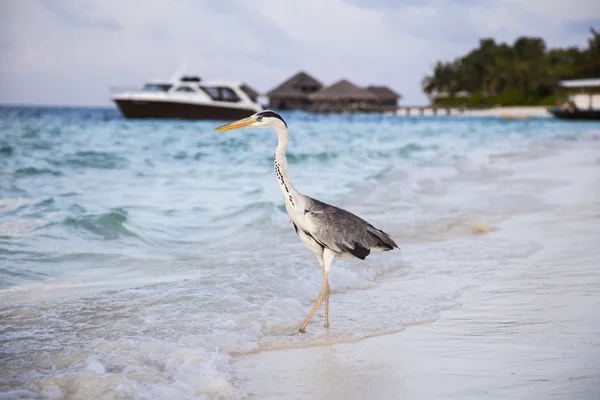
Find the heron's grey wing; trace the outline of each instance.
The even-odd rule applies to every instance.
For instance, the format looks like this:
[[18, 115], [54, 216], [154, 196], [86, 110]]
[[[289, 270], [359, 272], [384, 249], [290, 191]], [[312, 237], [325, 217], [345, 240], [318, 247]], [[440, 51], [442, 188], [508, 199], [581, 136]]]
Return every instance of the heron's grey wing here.
[[366, 221], [347, 211], [311, 198], [306, 197], [306, 205], [307, 233], [315, 239], [321, 245], [339, 253], [347, 252], [360, 259], [365, 259], [370, 253], [372, 249], [391, 250], [398, 247], [388, 234], [374, 227]]

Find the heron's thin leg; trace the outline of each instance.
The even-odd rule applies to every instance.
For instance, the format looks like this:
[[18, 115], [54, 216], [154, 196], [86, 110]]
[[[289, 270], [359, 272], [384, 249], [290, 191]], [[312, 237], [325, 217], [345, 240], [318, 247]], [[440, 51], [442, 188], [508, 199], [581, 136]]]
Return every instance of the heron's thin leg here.
[[325, 320], [324, 327], [329, 327], [329, 306], [330, 286], [328, 280], [328, 275], [324, 268], [323, 271], [324, 286], [325, 292]]
[[317, 255], [322, 268], [323, 276], [323, 286], [318, 298], [313, 308], [298, 331], [298, 333], [304, 333], [307, 326], [316, 311], [323, 300], [325, 300], [326, 309], [325, 310], [325, 326], [328, 327], [329, 323], [328, 316], [329, 318], [329, 301], [330, 287], [328, 281], [328, 274], [332, 263], [337, 253], [326, 248], [325, 248], [322, 256]]
[[330, 289], [329, 284], [327, 284], [327, 288], [325, 300], [325, 322], [324, 327], [329, 327], [329, 301]]
[[298, 333], [305, 333], [305, 329], [323, 300], [327, 298], [329, 287], [327, 280], [327, 274], [324, 270], [324, 282], [323, 287], [311, 311], [305, 320], [300, 328], [299, 327]]
[[325, 320], [324, 327], [329, 327], [329, 304], [330, 286], [329, 286], [327, 273], [325, 269], [324, 261], [322, 257], [320, 257], [319, 260], [322, 270], [323, 276], [324, 286], [326, 286], [325, 302]]
[[329, 328], [329, 308], [330, 286], [328, 280], [328, 274], [330, 270], [333, 261], [337, 253], [325, 248], [322, 256], [323, 260], [321, 264], [323, 270], [324, 286], [326, 291], [325, 304], [325, 322], [324, 326]]

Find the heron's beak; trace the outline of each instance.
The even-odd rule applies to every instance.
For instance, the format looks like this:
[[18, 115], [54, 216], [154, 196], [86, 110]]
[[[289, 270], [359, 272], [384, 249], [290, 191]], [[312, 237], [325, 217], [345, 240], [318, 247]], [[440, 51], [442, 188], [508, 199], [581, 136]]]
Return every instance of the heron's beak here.
[[250, 127], [257, 120], [252, 116], [224, 125], [216, 128], [215, 130], [220, 131], [230, 130], [248, 127]]

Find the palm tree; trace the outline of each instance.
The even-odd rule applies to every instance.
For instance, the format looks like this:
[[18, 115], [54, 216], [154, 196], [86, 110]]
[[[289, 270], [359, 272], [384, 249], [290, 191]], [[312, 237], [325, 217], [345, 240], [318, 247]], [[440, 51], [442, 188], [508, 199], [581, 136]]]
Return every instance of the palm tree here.
[[478, 46], [464, 56], [448, 62], [436, 61], [432, 73], [421, 81], [422, 88], [428, 96], [445, 93], [450, 96], [459, 91], [470, 92], [472, 103], [485, 103], [484, 95], [491, 94], [499, 97], [490, 100], [508, 103], [548, 101], [547, 97], [556, 93], [555, 81], [566, 79], [589, 78], [600, 76], [600, 33], [591, 27], [592, 36], [588, 41], [586, 50], [575, 47], [548, 50], [543, 39], [534, 37], [520, 37], [511, 45], [503, 43], [498, 44], [492, 39], [481, 39]]
[[434, 67], [433, 75], [424, 77], [421, 83], [424, 91], [430, 97], [434, 92], [439, 93], [447, 93], [452, 90], [453, 82], [455, 82], [455, 67], [451, 64], [438, 61]]

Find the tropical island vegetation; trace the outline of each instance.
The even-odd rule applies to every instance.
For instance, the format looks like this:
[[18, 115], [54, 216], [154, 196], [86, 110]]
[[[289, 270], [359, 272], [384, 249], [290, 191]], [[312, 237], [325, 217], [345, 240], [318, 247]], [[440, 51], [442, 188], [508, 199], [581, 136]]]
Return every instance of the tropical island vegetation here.
[[600, 78], [600, 33], [591, 28], [592, 37], [588, 41], [586, 49], [574, 46], [566, 48], [548, 49], [543, 39], [535, 37], [520, 37], [511, 45], [504, 43], [497, 43], [494, 39], [488, 38], [480, 40], [479, 47], [474, 49], [464, 56], [448, 62], [437, 61], [433, 69], [433, 73], [422, 80], [422, 88], [435, 105], [491, 106], [496, 105], [554, 105], [558, 97], [564, 97], [566, 93], [561, 93], [556, 84], [558, 80], [593, 78]]

